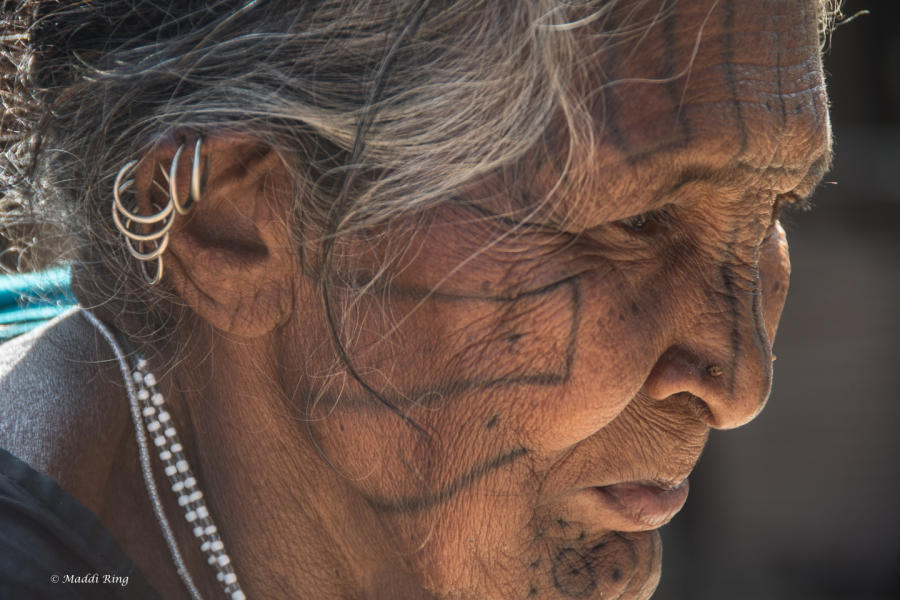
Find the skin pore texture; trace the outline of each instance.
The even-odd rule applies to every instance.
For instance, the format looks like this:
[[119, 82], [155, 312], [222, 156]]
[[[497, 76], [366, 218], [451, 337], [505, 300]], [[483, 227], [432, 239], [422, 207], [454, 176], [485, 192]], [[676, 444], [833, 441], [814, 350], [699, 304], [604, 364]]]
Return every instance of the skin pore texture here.
[[[591, 168], [597, 187], [566, 196], [552, 193], [569, 148], [564, 126], [551, 131], [540, 169], [501, 169], [424, 213], [341, 239], [337, 246], [346, 261], [328, 296], [355, 376], [336, 350], [315, 268], [317, 245], [296, 246], [287, 215], [290, 191], [279, 157], [247, 137], [210, 133], [203, 140], [211, 171], [204, 200], [188, 218], [177, 220], [166, 256], [167, 282], [184, 302], [187, 354], [159, 378], [248, 598], [563, 598], [647, 599], [658, 582], [662, 549], [656, 530], [680, 508], [683, 496], [668, 509], [645, 514], [630, 501], [628, 485], [611, 495], [597, 489], [620, 484], [651, 484], [670, 497], [696, 464], [710, 429], [742, 426], [760, 412], [771, 390], [772, 342], [787, 291], [790, 266], [777, 208], [810, 194], [830, 163], [830, 136], [814, 1], [682, 0], [659, 15], [640, 37], [596, 51], [594, 69], [582, 83], [596, 130], [590, 158], [570, 156], [572, 173]], [[111, 466], [126, 476], [73, 484], [73, 493], [99, 514], [165, 598], [184, 597], [149, 509], [135, 460], [123, 458]], [[107, 448], [134, 455], [120, 385], [111, 366], [98, 393], [118, 408]], [[161, 163], [168, 166], [178, 145], [173, 138], [142, 157], [134, 188], [148, 209]], [[175, 518], [176, 535], [202, 592], [215, 598], [219, 590], [185, 523]], [[164, 497], [170, 516], [179, 514], [172, 497]], [[113, 498], [132, 498], [127, 510]]]

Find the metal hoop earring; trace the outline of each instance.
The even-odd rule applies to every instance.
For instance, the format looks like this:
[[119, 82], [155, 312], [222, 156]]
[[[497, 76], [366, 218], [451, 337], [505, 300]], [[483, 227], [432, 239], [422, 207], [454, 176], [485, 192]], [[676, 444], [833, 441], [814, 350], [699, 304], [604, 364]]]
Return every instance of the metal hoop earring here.
[[195, 145], [192, 167], [189, 204], [185, 208], [190, 210], [194, 203], [200, 201], [202, 194], [205, 189], [209, 173], [209, 158], [207, 157], [204, 161], [202, 172], [199, 166], [201, 156], [202, 138], [198, 138]]
[[157, 259], [155, 274], [151, 276], [148, 271], [147, 262], [140, 262], [141, 273], [145, 281], [148, 285], [153, 286], [157, 284], [162, 280], [163, 268], [164, 270], [162, 257], [160, 255]]
[[194, 204], [200, 200], [208, 175], [208, 158], [205, 162], [202, 172], [199, 164], [202, 150], [202, 138], [198, 138], [195, 143], [192, 161], [191, 177], [188, 200], [185, 204], [181, 202], [177, 190], [177, 178], [178, 168], [184, 145], [179, 146], [172, 161], [168, 175], [169, 183], [169, 194], [173, 201], [175, 210], [180, 214], [185, 215], [192, 209]]
[[[156, 247], [148, 252], [144, 252], [138, 249], [132, 244], [130, 239], [126, 239], [126, 247], [131, 255], [137, 259], [144, 262], [156, 259], [162, 255], [167, 248], [169, 241], [169, 235], [164, 235], [161, 239], [156, 241]], [[143, 242], [138, 242], [139, 246], [143, 244]]]
[[[121, 199], [120, 194], [129, 189], [134, 182], [132, 178], [123, 183], [122, 180], [126, 175], [131, 175], [139, 162], [135, 160], [127, 163], [119, 171], [115, 180], [113, 190], [114, 200], [113, 209], [120, 212], [130, 221], [141, 224], [148, 224], [153, 225], [161, 221], [167, 217], [172, 213], [173, 207], [171, 201], [160, 211], [148, 216], [142, 216], [132, 212], [127, 209]], [[123, 234], [128, 235], [123, 230]]]
[[[162, 209], [150, 215], [143, 216], [125, 206], [121, 196], [135, 183], [132, 176], [138, 164], [137, 160], [129, 161], [117, 173], [113, 188], [112, 217], [115, 226], [125, 239], [125, 246], [129, 253], [140, 262], [143, 278], [151, 286], [160, 282], [164, 271], [163, 255], [169, 244], [169, 233], [173, 225], [177, 214], [187, 214], [200, 199], [204, 190], [208, 176], [208, 157], [201, 171], [200, 164], [202, 145], [202, 138], [197, 138], [193, 155], [188, 203], [182, 204], [179, 199], [177, 189], [177, 177], [178, 165], [185, 146], [181, 144], [176, 151], [167, 173], [161, 166], [163, 177], [167, 179], [168, 191], [156, 181], [152, 183], [168, 196], [168, 201]], [[146, 263], [151, 261], [156, 261], [156, 268], [151, 276]], [[134, 230], [135, 226], [149, 226], [152, 230], [148, 233], [144, 230], [139, 232]], [[153, 244], [153, 249], [144, 252], [144, 244]]]

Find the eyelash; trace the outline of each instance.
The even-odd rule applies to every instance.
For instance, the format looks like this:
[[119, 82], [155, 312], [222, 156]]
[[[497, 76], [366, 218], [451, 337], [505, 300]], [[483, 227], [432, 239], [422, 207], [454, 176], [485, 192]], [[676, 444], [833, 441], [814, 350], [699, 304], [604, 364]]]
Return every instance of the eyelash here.
[[671, 215], [665, 209], [658, 209], [630, 217], [616, 222], [617, 225], [635, 233], [640, 233], [644, 234], [653, 232], [655, 226], [668, 224], [671, 219]]
[[[671, 214], [665, 209], [657, 209], [614, 222], [616, 225], [634, 234], [641, 234], [645, 235], [654, 233], [659, 226], [667, 226], [671, 220]], [[792, 193], [778, 195], [775, 200], [772, 219], [770, 227], [774, 227], [775, 223], [788, 211], [793, 212], [807, 212], [814, 208], [809, 198]]]

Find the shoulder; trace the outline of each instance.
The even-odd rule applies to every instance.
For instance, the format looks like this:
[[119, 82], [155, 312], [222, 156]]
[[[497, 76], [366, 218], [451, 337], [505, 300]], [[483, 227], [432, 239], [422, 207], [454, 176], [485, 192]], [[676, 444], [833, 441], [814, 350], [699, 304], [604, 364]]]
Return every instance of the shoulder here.
[[102, 472], [110, 458], [109, 448], [116, 444], [129, 423], [127, 408], [121, 401], [121, 382], [114, 356], [106, 343], [78, 310], [66, 314], [42, 327], [0, 346], [0, 415], [0, 446], [41, 472], [53, 477], [71, 491], [90, 483], [92, 478]]
[[[48, 581], [49, 573], [113, 573], [130, 577], [127, 587], [73, 584], [48, 587], [46, 597], [54, 597], [53, 592], [88, 590], [92, 597], [100, 597], [100, 587], [114, 592], [109, 598], [160, 598], [135, 568], [131, 558], [166, 551], [143, 488], [132, 422], [119, 364], [107, 342], [80, 311], [73, 311], [26, 335], [0, 346], [0, 446], [13, 456], [0, 452], [0, 531], [7, 531], [9, 523], [23, 522], [16, 535], [0, 535], [0, 597], [6, 598], [4, 584], [16, 586], [23, 581]], [[28, 547], [27, 558], [39, 557], [34, 564], [24, 565], [16, 558], [19, 547]], [[13, 505], [3, 499], [18, 490], [25, 494]], [[10, 566], [24, 574], [16, 578], [9, 573]], [[145, 559], [141, 566], [153, 564]]]

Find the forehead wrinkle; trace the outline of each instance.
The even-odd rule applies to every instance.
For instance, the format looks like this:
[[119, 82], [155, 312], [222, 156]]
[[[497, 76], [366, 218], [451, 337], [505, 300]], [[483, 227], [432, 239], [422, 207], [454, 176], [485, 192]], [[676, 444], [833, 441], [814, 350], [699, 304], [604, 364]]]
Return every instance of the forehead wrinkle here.
[[[709, 146], [696, 145], [681, 149], [663, 148], [636, 164], [615, 159], [605, 132], [607, 121], [617, 116], [606, 113], [603, 104], [596, 106], [605, 112], [590, 114], [592, 126], [587, 126], [585, 120], [570, 120], [592, 104], [587, 100], [609, 85], [601, 59], [604, 51], [610, 48], [609, 39], [602, 43], [592, 38], [605, 30], [605, 20], [579, 29], [580, 46], [584, 50], [571, 73], [568, 109], [556, 116], [544, 134], [520, 161], [499, 170], [488, 177], [495, 198], [484, 205], [514, 222], [563, 228], [568, 231], [578, 231], [658, 208], [691, 184], [720, 185], [730, 197], [755, 189], [766, 189], [780, 193], [796, 191], [800, 195], [808, 194], [826, 171], [830, 160], [816, 144], [809, 144], [808, 151], [777, 159], [786, 163], [777, 167], [770, 162], [776, 159], [768, 152], [737, 152], [738, 156], [729, 157]], [[647, 33], [647, 29], [678, 4], [662, 3], [666, 10], [652, 10], [643, 15], [643, 26], [632, 31], [640, 40]], [[837, 1], [817, 0], [815, 8], [820, 27], [836, 12]], [[651, 3], [639, 2], [630, 5], [624, 22], [632, 22], [636, 7], [650, 8]], [[470, 196], [480, 202], [486, 189]], [[711, 4], [730, 4], [729, 0], [716, 0]], [[631, 44], [632, 53], [645, 46]], [[692, 20], [691, 31], [702, 25]], [[682, 91], [679, 111], [685, 99]], [[689, 34], [691, 46], [697, 41]]]

